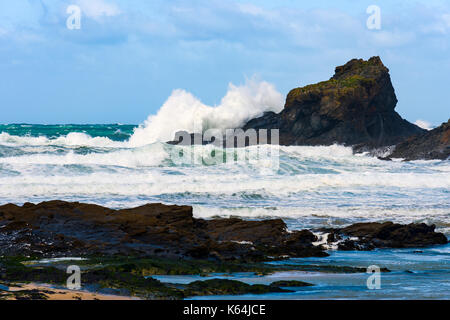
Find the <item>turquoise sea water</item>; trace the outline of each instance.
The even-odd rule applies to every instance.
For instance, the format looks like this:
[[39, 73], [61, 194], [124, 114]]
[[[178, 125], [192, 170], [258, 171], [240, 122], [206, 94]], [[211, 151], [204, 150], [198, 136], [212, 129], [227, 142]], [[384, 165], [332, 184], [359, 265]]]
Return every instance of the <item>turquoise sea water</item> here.
[[[356, 222], [367, 221], [423, 222], [436, 225], [438, 230], [450, 236], [450, 161], [382, 161], [370, 156], [353, 154], [350, 148], [335, 145], [326, 147], [280, 147], [276, 164], [250, 156], [249, 161], [234, 161], [233, 151], [215, 149], [210, 146], [184, 147], [172, 146], [143, 135], [146, 131], [140, 132], [138, 140], [134, 133], [136, 126], [119, 124], [103, 125], [41, 125], [14, 124], [0, 126], [0, 203], [11, 203], [37, 202], [54, 199], [95, 203], [115, 208], [121, 208], [140, 205], [150, 202], [158, 202], [193, 205], [195, 217], [238, 216], [248, 219], [284, 218], [290, 229], [315, 228], [326, 226], [341, 226]], [[428, 250], [426, 254], [387, 251], [368, 253], [332, 253], [331, 257], [320, 259], [313, 263], [361, 263], [365, 266], [393, 261], [400, 255], [405, 266], [386, 276], [386, 284], [398, 282], [397, 288], [407, 287], [407, 281], [417, 281], [417, 288], [404, 290], [405, 297], [428, 298], [434, 292], [442, 298], [448, 287], [448, 248], [441, 252]], [[366, 275], [340, 275], [319, 275], [315, 278], [320, 285], [312, 291], [290, 294], [290, 298], [351, 297], [371, 297], [354, 289]], [[376, 297], [401, 297], [401, 291], [385, 290], [378, 293], [369, 293]], [[208, 160], [215, 153], [225, 153], [226, 163], [212, 164]], [[192, 156], [192, 163], [178, 163], [172, 155], [181, 153]], [[420, 263], [407, 268], [408, 263], [416, 260]], [[403, 273], [403, 269], [414, 269], [412, 273]], [[435, 271], [426, 271], [432, 264]], [[301, 275], [294, 276], [303, 279]]]
[[291, 259], [275, 263], [280, 264], [353, 266], [367, 268], [370, 264], [388, 268], [392, 272], [380, 273], [380, 289], [369, 289], [366, 284], [370, 274], [364, 273], [352, 273], [348, 274], [340, 273], [306, 272], [301, 271], [279, 272], [265, 276], [258, 276], [251, 273], [239, 273], [231, 275], [215, 274], [207, 277], [195, 276], [155, 276], [161, 282], [181, 283], [185, 284], [193, 281], [217, 278], [237, 280], [252, 284], [269, 284], [276, 281], [285, 280], [298, 280], [308, 282], [315, 286], [310, 287], [286, 288], [295, 292], [257, 295], [200, 297], [190, 298], [195, 300], [212, 299], [249, 299], [253, 300], [262, 299], [450, 299], [450, 245], [417, 250], [408, 249], [378, 250], [367, 252], [341, 252], [331, 251], [329, 257], [321, 258], [313, 258]]

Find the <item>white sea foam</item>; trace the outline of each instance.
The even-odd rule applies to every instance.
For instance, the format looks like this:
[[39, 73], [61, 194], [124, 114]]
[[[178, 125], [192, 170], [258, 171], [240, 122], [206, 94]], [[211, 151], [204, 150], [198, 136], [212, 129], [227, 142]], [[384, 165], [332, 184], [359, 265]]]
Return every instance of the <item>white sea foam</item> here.
[[60, 257], [58, 258], [53, 258], [43, 259], [35, 261], [28, 261], [27, 264], [34, 264], [38, 263], [47, 264], [56, 262], [73, 261], [81, 261], [88, 260], [87, 258], [77, 257]]
[[338, 201], [325, 207], [315, 206], [314, 200], [310, 203], [306, 203], [301, 206], [257, 207], [217, 207], [194, 205], [193, 212], [195, 217], [200, 218], [211, 218], [220, 217], [224, 218], [237, 217], [258, 219], [279, 218], [283, 219], [295, 229], [307, 228], [311, 229], [325, 227], [340, 227], [361, 221], [372, 221], [376, 222], [385, 221], [391, 221], [404, 224], [421, 222], [429, 224], [435, 224], [438, 231], [446, 234], [450, 234], [450, 225], [448, 222], [450, 218], [450, 210], [447, 208], [437, 208], [409, 205], [405, 202], [400, 206], [401, 202], [395, 201], [396, 205], [392, 207], [386, 207], [374, 206], [375, 201], [359, 204], [355, 203], [351, 205], [340, 207], [341, 203]]
[[[233, 159], [234, 150], [217, 148], [211, 145], [190, 147], [174, 146], [160, 142], [172, 139], [176, 130], [195, 131], [196, 120], [202, 121], [203, 129], [214, 127], [223, 129], [241, 126], [245, 121], [266, 111], [279, 111], [282, 106], [282, 97], [269, 83], [251, 81], [244, 87], [231, 86], [219, 106], [207, 106], [186, 91], [176, 90], [156, 115], [150, 116], [134, 133], [129, 141], [118, 142], [104, 137], [92, 137], [84, 133], [74, 132], [54, 138], [10, 135], [4, 132], [0, 134], [0, 203], [11, 202], [18, 203], [56, 199], [85, 201], [113, 207], [130, 207], [156, 201], [194, 205], [194, 216], [206, 218], [217, 216], [238, 216], [256, 218], [280, 217], [294, 220], [302, 226], [326, 225], [330, 219], [330, 225], [350, 222], [387, 219], [405, 223], [415, 221], [434, 223], [442, 230], [450, 231], [449, 219], [450, 161], [382, 161], [368, 155], [354, 155], [351, 148], [337, 145], [329, 146], [279, 146], [279, 167], [275, 170], [260, 170], [271, 163], [263, 162], [232, 162], [206, 165], [204, 159], [209, 157], [213, 151], [217, 154], [225, 153], [227, 159]], [[195, 160], [191, 164], [178, 164], [170, 157], [181, 150]], [[262, 146], [252, 146], [244, 149], [253, 151]], [[249, 152], [250, 160], [255, 160], [255, 152]]]
[[389, 207], [381, 209], [377, 207], [370, 207], [369, 203], [365, 206], [361, 206], [356, 204], [343, 207], [334, 207], [330, 209], [322, 207], [315, 207], [310, 205], [298, 206], [251, 207], [215, 207], [199, 205], [194, 205], [193, 210], [194, 216], [200, 218], [223, 217], [232, 217], [230, 216], [257, 218], [271, 218], [269, 217], [300, 219], [304, 219], [308, 217], [315, 219], [339, 218], [344, 219], [353, 219], [364, 218], [376, 221], [387, 219], [394, 219], [398, 221], [405, 218], [409, 221], [415, 221], [419, 218], [426, 219], [427, 217], [440, 216], [450, 216], [449, 210], [444, 208], [429, 208], [427, 209], [410, 206], [410, 207]]
[[[238, 198], [244, 198], [248, 195], [263, 198], [295, 198], [302, 197], [305, 192], [324, 192], [335, 193], [348, 192], [353, 198], [376, 191], [392, 190], [404, 196], [413, 196], [425, 189], [431, 190], [435, 189], [450, 190], [450, 175], [446, 173], [426, 173], [357, 172], [345, 172], [338, 174], [300, 174], [288, 176], [260, 175], [253, 167], [226, 165], [218, 167], [207, 167], [203, 166], [182, 168], [172, 167], [153, 167], [153, 161], [160, 162], [158, 159], [144, 155], [138, 156], [128, 151], [122, 151], [120, 158], [112, 158], [109, 154], [89, 155], [77, 155], [69, 154], [58, 158], [54, 156], [51, 162], [47, 160], [45, 155], [18, 157], [8, 163], [8, 169], [22, 174], [0, 176], [0, 196], [14, 196], [64, 194], [89, 194], [93, 196], [102, 194], [158, 196], [164, 194], [197, 194], [214, 198], [233, 195]], [[76, 167], [67, 167], [66, 164], [82, 164], [88, 166]], [[439, 190], [436, 195], [446, 196]], [[5, 163], [4, 157], [0, 163]]]
[[136, 129], [129, 141], [131, 146], [139, 146], [151, 143], [157, 141], [168, 141], [173, 139], [177, 131], [181, 130], [185, 130], [189, 132], [199, 132], [199, 128], [206, 130], [210, 128], [224, 129], [241, 127], [246, 121], [261, 115], [266, 111], [270, 111], [279, 112], [283, 106], [283, 97], [275, 88], [272, 84], [265, 82], [258, 82], [253, 79], [247, 81], [246, 85], [240, 86], [229, 85], [228, 91], [218, 106], [210, 106], [206, 105], [190, 93], [183, 90], [175, 90], [172, 94], [155, 115], [151, 115], [140, 127]]
[[[42, 153], [27, 155], [0, 158], [0, 164], [7, 164], [20, 171], [21, 166], [31, 169], [33, 165], [95, 165], [120, 166], [134, 168], [149, 166], [159, 166], [163, 161], [169, 157], [168, 153], [166, 152], [162, 143], [156, 143], [151, 145], [129, 149], [115, 149], [111, 152], [101, 153], [97, 153], [77, 154], [72, 151], [64, 154], [46, 153]], [[35, 172], [38, 173], [39, 169]]]
[[0, 144], [7, 146], [47, 146], [51, 145], [58, 146], [67, 146], [71, 147], [76, 146], [99, 147], [124, 147], [127, 145], [122, 142], [117, 142], [105, 137], [92, 137], [87, 134], [80, 132], [72, 132], [66, 135], [51, 139], [44, 136], [21, 136], [11, 135], [3, 131], [0, 135]]
[[259, 81], [253, 78], [246, 81], [246, 85], [236, 86], [230, 83], [228, 90], [218, 106], [209, 106], [203, 103], [191, 93], [181, 89], [174, 90], [171, 95], [155, 115], [150, 115], [146, 121], [138, 127], [128, 141], [118, 142], [105, 137], [92, 137], [82, 132], [72, 132], [66, 135], [51, 139], [43, 136], [36, 137], [30, 136], [14, 136], [4, 132], [0, 134], [0, 144], [10, 146], [33, 145], [31, 146], [46, 145], [75, 146], [104, 147], [138, 147], [159, 141], [163, 142], [171, 140], [175, 137], [175, 133], [180, 130], [186, 130], [190, 132], [199, 132], [200, 129], [204, 131], [210, 128], [222, 129], [237, 128], [241, 126], [250, 119], [260, 116], [267, 111], [279, 112], [283, 107], [283, 96], [271, 83]]
[[[168, 149], [177, 147], [157, 143], [138, 148], [113, 150], [105, 153], [76, 154], [72, 152], [61, 154], [37, 154], [0, 158], [0, 203], [11, 202], [39, 201], [53, 199], [82, 200], [113, 207], [130, 207], [157, 201], [182, 204], [194, 204], [194, 216], [206, 218], [217, 216], [237, 216], [257, 218], [277, 217], [295, 219], [304, 222], [308, 219], [319, 219], [323, 225], [328, 219], [379, 220], [387, 219], [402, 222], [422, 221], [437, 224], [443, 231], [450, 228], [445, 224], [450, 214], [448, 195], [450, 188], [450, 164], [446, 161], [423, 163], [386, 162], [371, 158], [352, 155], [344, 147], [282, 147], [279, 174], [261, 174], [257, 167], [247, 164], [226, 163], [221, 165], [207, 166], [201, 164], [190, 166], [174, 166], [170, 161]], [[199, 146], [206, 149], [212, 146]], [[207, 205], [197, 206], [199, 202]]]

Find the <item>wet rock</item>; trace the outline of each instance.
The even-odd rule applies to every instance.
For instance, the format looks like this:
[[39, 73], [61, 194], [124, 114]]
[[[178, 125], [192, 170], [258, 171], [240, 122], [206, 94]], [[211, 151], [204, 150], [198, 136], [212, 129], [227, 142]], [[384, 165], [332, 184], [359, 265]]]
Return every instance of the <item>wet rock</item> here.
[[370, 223], [357, 223], [341, 229], [329, 229], [326, 231], [333, 235], [334, 239], [338, 236], [342, 238], [337, 244], [339, 250], [371, 250], [377, 248], [407, 248], [422, 247], [434, 245], [439, 245], [448, 243], [446, 236], [442, 233], [435, 232], [435, 225], [429, 226], [423, 223], [417, 224], [413, 223], [406, 225], [397, 224], [392, 222], [388, 222], [380, 223], [372, 222]]
[[295, 280], [283, 280], [279, 281], [276, 281], [271, 283], [270, 286], [281, 287], [302, 287], [313, 286], [313, 284], [301, 281]]
[[187, 296], [204, 295], [231, 295], [254, 294], [261, 294], [275, 292], [291, 292], [293, 291], [280, 288], [278, 286], [257, 284], [253, 285], [246, 284], [246, 283], [234, 280], [222, 279], [209, 279], [211, 280], [197, 281], [193, 282], [187, 285], [185, 289], [185, 293]]
[[35, 205], [30, 203], [25, 204], [21, 207], [11, 204], [0, 206], [0, 255], [67, 256], [88, 255], [126, 255], [159, 256], [167, 258], [177, 258], [184, 257], [223, 260], [233, 260], [258, 261], [286, 257], [326, 256], [323, 247], [315, 247], [312, 243], [317, 238], [307, 230], [288, 233], [284, 222], [279, 219], [259, 221], [245, 221], [237, 218], [206, 220], [193, 218], [191, 206], [171, 206], [160, 204], [149, 204], [132, 209], [115, 210], [95, 205], [74, 202], [50, 201]]
[[256, 221], [246, 221], [234, 218], [228, 219], [220, 219], [210, 220], [206, 222], [206, 228], [212, 239], [220, 243], [227, 242], [233, 242], [250, 248], [250, 257], [261, 251], [271, 256], [279, 257], [284, 256], [296, 257], [327, 256], [323, 248], [314, 246], [312, 242], [317, 241], [317, 237], [308, 230], [295, 231], [288, 233], [286, 230], [286, 224], [280, 219]]
[[427, 160], [434, 159], [439, 159], [444, 160], [450, 158], [450, 120], [435, 129], [426, 132], [420, 135], [414, 136], [399, 144], [395, 148], [393, 152], [390, 156], [392, 158], [403, 158], [406, 160], [416, 160], [423, 159]]

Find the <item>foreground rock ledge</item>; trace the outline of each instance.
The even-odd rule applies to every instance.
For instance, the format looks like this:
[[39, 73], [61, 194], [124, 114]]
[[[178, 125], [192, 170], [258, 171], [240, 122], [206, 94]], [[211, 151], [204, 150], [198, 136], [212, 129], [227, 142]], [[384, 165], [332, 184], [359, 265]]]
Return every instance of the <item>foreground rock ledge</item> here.
[[221, 219], [207, 220], [193, 218], [192, 207], [160, 204], [149, 204], [132, 209], [114, 210], [96, 205], [61, 201], [50, 201], [37, 204], [26, 203], [21, 207], [10, 203], [0, 207], [0, 255], [41, 255], [45, 256], [70, 255], [120, 255], [159, 256], [167, 258], [189, 257], [194, 258], [214, 258], [220, 260], [232, 260], [236, 259], [252, 261], [266, 260], [270, 257], [279, 258], [286, 256], [296, 257], [327, 256], [323, 248], [311, 244], [318, 239], [309, 230], [287, 232], [286, 225], [281, 219], [258, 221], [244, 221], [240, 219]]
[[372, 222], [368, 223], [357, 223], [344, 228], [334, 229], [322, 229], [328, 232], [327, 243], [337, 245], [337, 249], [342, 250], [371, 250], [377, 248], [403, 248], [424, 247], [439, 244], [446, 244], [448, 241], [444, 234], [435, 232], [435, 225], [429, 226], [423, 223], [413, 223], [406, 225], [397, 224], [392, 222], [376, 223], [378, 222]]
[[[0, 256], [47, 256], [127, 255], [142, 256], [158, 256], [166, 258], [183, 258], [252, 261], [259, 261], [295, 257], [327, 256], [324, 246], [312, 244], [319, 238], [310, 231], [306, 230], [288, 232], [285, 223], [280, 219], [257, 221], [247, 221], [235, 218], [206, 220], [193, 218], [192, 207], [160, 204], [151, 204], [129, 209], [115, 210], [96, 205], [74, 202], [51, 201], [38, 204], [25, 203], [22, 207], [12, 204], [0, 206]], [[392, 232], [398, 241], [392, 243], [391, 247], [404, 247], [441, 244], [448, 242], [443, 234], [434, 232], [434, 226], [421, 225], [420, 230], [407, 226], [407, 229], [387, 228], [382, 229], [383, 234]], [[358, 234], [353, 234], [347, 229], [332, 231], [337, 235], [341, 233], [364, 238], [364, 228], [358, 228]], [[403, 229], [406, 233], [414, 230], [414, 237], [402, 236]], [[377, 242], [372, 241], [372, 247], [368, 248], [377, 247]]]

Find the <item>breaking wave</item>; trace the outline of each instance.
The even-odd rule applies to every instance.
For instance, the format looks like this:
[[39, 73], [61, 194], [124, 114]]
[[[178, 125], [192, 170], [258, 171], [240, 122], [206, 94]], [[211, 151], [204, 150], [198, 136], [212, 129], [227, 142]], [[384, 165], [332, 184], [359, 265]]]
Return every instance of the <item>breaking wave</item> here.
[[236, 128], [241, 127], [247, 121], [253, 118], [260, 116], [267, 111], [272, 111], [277, 112], [281, 111], [283, 104], [283, 96], [275, 88], [272, 84], [265, 82], [258, 82], [253, 79], [247, 81], [246, 85], [242, 86], [229, 85], [228, 91], [218, 106], [209, 106], [204, 104], [190, 93], [183, 90], [175, 90], [172, 94], [159, 110], [156, 115], [151, 115], [140, 127], [136, 129], [129, 141], [131, 146], [139, 146], [158, 141], [168, 141], [174, 138], [176, 132], [180, 130], [185, 130], [189, 132], [197, 132], [211, 128], [221, 129]]
[[[230, 85], [227, 93], [218, 106], [207, 106], [187, 91], [175, 90], [157, 113], [151, 116], [140, 127], [120, 125], [59, 126], [55, 129], [37, 125], [0, 125], [0, 203], [12, 202], [20, 204], [27, 201], [36, 202], [54, 199], [90, 202], [118, 208], [140, 205], [150, 202], [159, 202], [194, 205], [195, 216], [208, 218], [215, 216], [240, 216], [252, 218], [284, 217], [292, 227], [307, 227], [330, 224], [335, 225], [371, 219], [380, 220], [384, 217], [397, 221], [423, 221], [433, 223], [446, 232], [450, 231], [448, 223], [450, 216], [450, 161], [382, 161], [374, 157], [353, 153], [351, 148], [338, 145], [328, 146], [280, 146], [276, 170], [262, 170], [268, 165], [263, 161], [233, 161], [235, 150], [218, 148], [211, 145], [190, 147], [174, 146], [162, 142], [172, 139], [177, 130], [197, 131], [199, 122], [204, 130], [210, 128], [226, 129], [242, 126], [246, 121], [267, 111], [279, 112], [283, 104], [281, 94], [269, 83], [251, 80], [244, 86]], [[176, 163], [172, 156], [181, 152], [195, 161], [191, 163]], [[213, 154], [223, 156], [228, 161], [214, 164], [207, 160]], [[242, 149], [250, 152], [263, 146], [253, 146]]]

